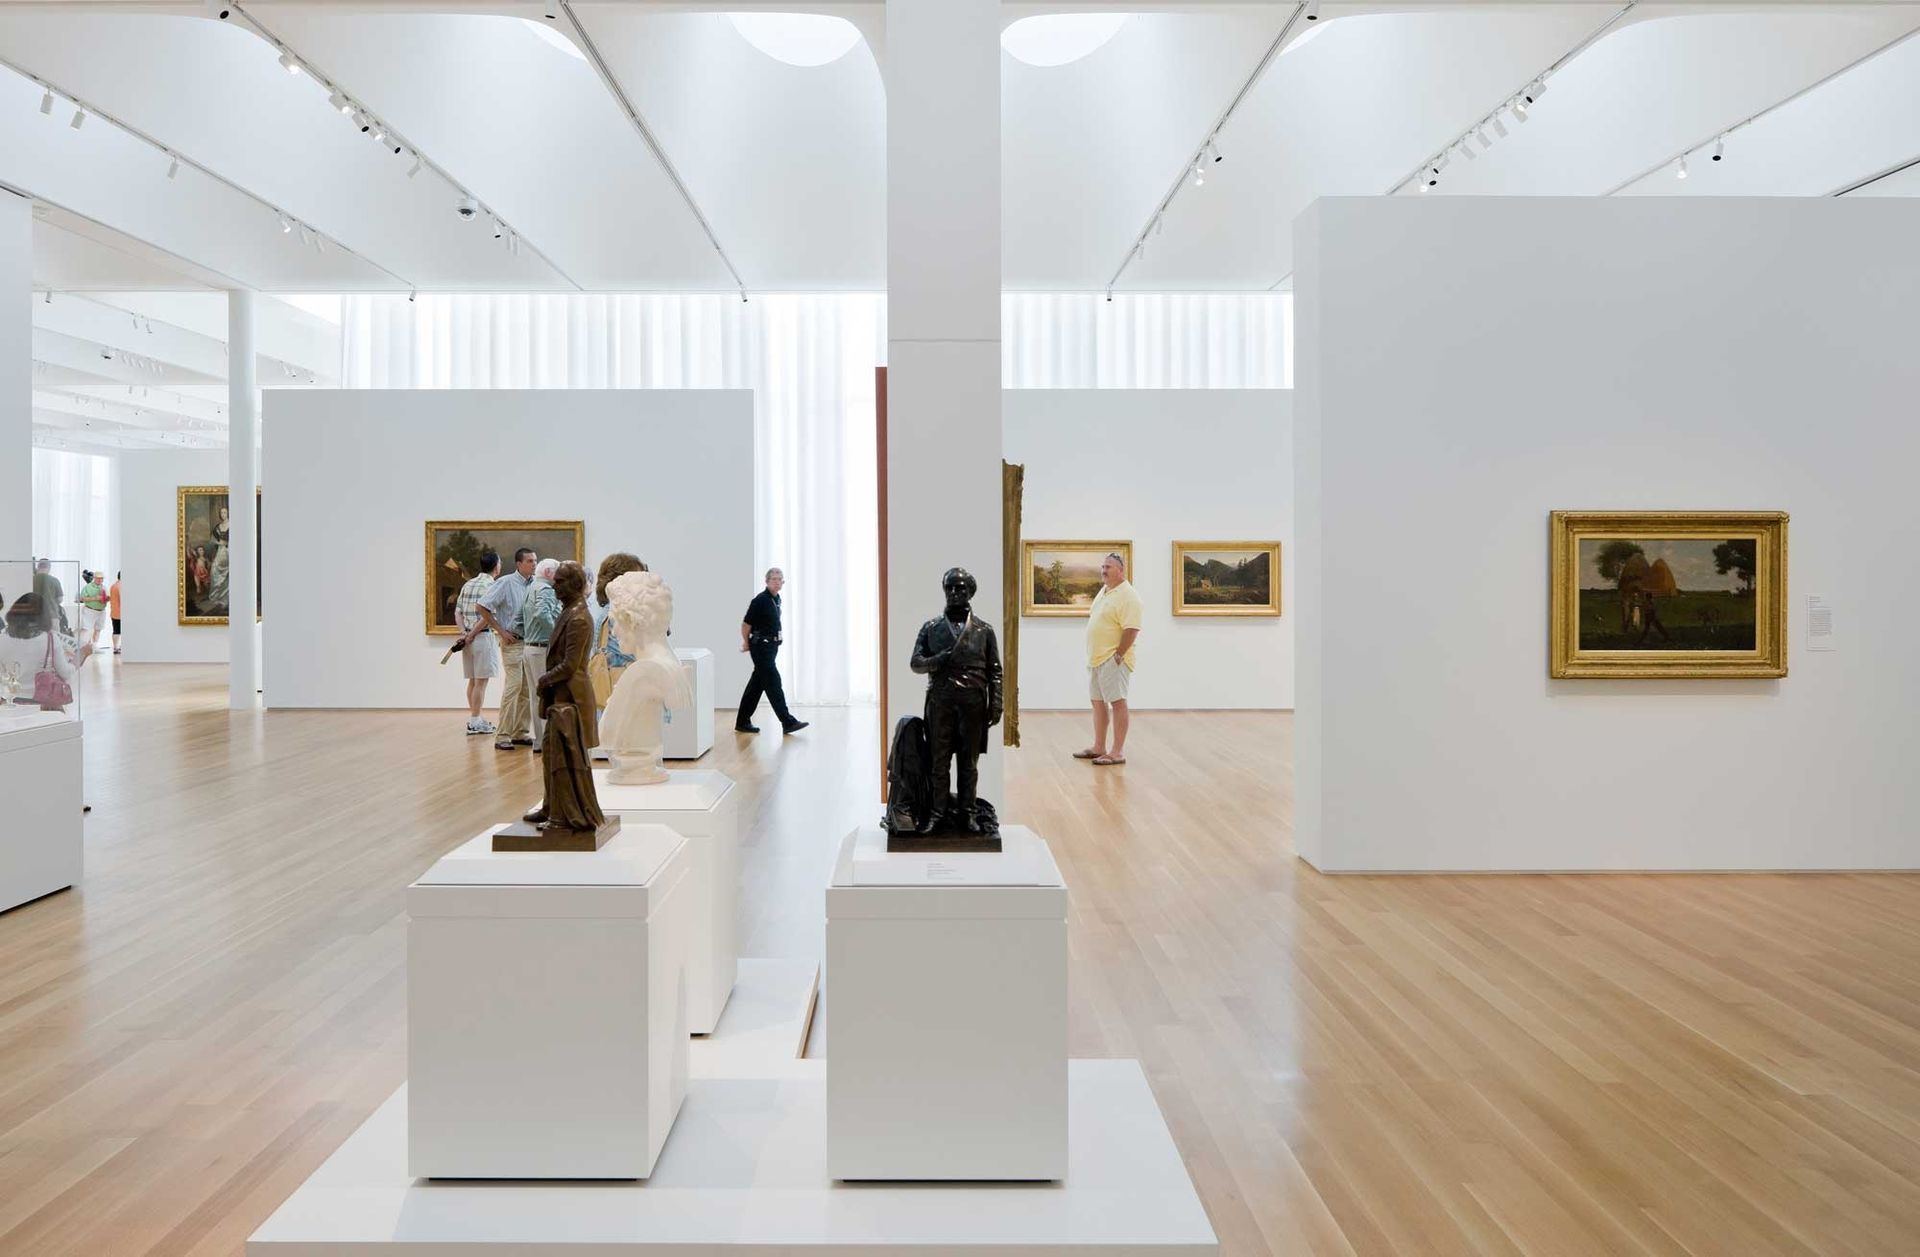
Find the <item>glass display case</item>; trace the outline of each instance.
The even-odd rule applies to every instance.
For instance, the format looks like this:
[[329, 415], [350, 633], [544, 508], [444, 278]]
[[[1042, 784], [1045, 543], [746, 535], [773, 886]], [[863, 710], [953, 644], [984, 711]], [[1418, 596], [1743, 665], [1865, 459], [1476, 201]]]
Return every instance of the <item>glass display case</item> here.
[[81, 601], [85, 585], [78, 562], [58, 560], [0, 560], [0, 609], [4, 614], [4, 626], [0, 628], [0, 736], [50, 724], [81, 719], [84, 666], [96, 637], [104, 637], [104, 615], [97, 615]]

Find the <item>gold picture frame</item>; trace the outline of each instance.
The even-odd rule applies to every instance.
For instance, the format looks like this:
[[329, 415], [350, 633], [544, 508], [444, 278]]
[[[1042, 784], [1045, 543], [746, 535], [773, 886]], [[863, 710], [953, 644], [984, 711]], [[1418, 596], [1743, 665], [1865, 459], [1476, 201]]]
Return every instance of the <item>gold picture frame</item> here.
[[[213, 581], [220, 546], [214, 512], [229, 499], [229, 485], [177, 485], [176, 496], [176, 618], [179, 626], [227, 626], [230, 615], [206, 611], [206, 601], [213, 595]], [[256, 617], [257, 623], [262, 615], [263, 549], [259, 543], [261, 489], [256, 485]], [[216, 552], [210, 556], [203, 554], [210, 545]], [[197, 560], [193, 556], [196, 548], [203, 552]], [[204, 511], [198, 505], [203, 498], [207, 501]]]
[[1550, 519], [1550, 675], [1555, 678], [1776, 678], [1786, 676], [1788, 515], [1783, 512], [1683, 511], [1554, 511]]
[[1125, 561], [1129, 578], [1133, 575], [1132, 541], [1102, 540], [1022, 540], [1020, 569], [1021, 615], [1029, 617], [1086, 617], [1101, 582], [1098, 575], [1099, 562], [1109, 553], [1119, 553]]
[[[1194, 617], [1276, 617], [1282, 614], [1281, 541], [1176, 541], [1172, 543], [1172, 598], [1174, 615]], [[1257, 559], [1265, 559], [1265, 594], [1260, 594], [1258, 584], [1225, 585], [1218, 577], [1199, 574], [1190, 582], [1186, 566], [1189, 560], [1243, 569]]]
[[[468, 533], [473, 544], [458, 543], [460, 550], [471, 550], [474, 563], [482, 550], [493, 549], [501, 559], [501, 575], [511, 566], [513, 549], [530, 544], [543, 558], [552, 557], [585, 563], [584, 520], [427, 520], [424, 526], [423, 589], [424, 632], [431, 636], [457, 636], [463, 631], [452, 619], [452, 603], [460, 588], [478, 569], [455, 555], [441, 556], [442, 534]], [[552, 543], [565, 540], [569, 553], [555, 553]]]

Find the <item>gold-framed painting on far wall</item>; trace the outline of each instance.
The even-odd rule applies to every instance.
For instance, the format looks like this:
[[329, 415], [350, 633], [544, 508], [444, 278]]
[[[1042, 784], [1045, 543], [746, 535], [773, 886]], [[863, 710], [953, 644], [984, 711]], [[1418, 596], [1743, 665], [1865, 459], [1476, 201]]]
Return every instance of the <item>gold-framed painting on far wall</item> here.
[[478, 573], [481, 554], [491, 551], [500, 558], [499, 576], [512, 568], [514, 551], [525, 546], [533, 549], [539, 557], [585, 562], [583, 520], [446, 520], [425, 522], [424, 554], [425, 632], [430, 635], [458, 635], [462, 631], [455, 618], [455, 606], [461, 586]]
[[[185, 485], [176, 487], [176, 593], [177, 623], [182, 626], [225, 626], [229, 623], [230, 541], [231, 516], [228, 485]], [[255, 614], [258, 621], [261, 608], [262, 549], [258, 530], [260, 493], [257, 487], [255, 504], [256, 534]]]
[[1021, 550], [1021, 614], [1032, 617], [1087, 617], [1093, 600], [1103, 585], [1100, 569], [1103, 559], [1112, 552], [1121, 555], [1130, 577], [1133, 569], [1131, 541], [1023, 540]]
[[1783, 512], [1681, 511], [1644, 512], [1556, 511], [1551, 514], [1550, 675], [1556, 678], [1773, 678], [1786, 676], [1787, 514]]
[[1281, 615], [1281, 543], [1277, 541], [1174, 541], [1173, 546], [1173, 614], [1178, 616], [1272, 617]]

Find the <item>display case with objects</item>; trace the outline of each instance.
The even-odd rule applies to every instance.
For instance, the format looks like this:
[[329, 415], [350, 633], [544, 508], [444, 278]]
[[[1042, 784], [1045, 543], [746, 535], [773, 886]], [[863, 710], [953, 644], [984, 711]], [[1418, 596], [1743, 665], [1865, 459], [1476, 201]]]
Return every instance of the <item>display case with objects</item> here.
[[24, 560], [0, 561], [0, 692], [0, 835], [0, 912], [71, 886], [80, 879], [82, 859], [82, 677], [86, 656], [81, 642], [92, 625], [80, 616], [80, 564], [55, 560], [39, 564]]

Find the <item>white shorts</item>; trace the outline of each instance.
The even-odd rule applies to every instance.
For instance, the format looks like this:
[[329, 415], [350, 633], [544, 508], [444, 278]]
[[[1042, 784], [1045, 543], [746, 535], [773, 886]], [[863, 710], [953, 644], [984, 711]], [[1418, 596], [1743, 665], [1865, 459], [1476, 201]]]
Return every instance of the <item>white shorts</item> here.
[[1116, 656], [1097, 666], [1089, 668], [1090, 698], [1095, 701], [1114, 702], [1126, 700], [1132, 671]]
[[487, 631], [477, 635], [461, 653], [463, 671], [466, 679], [486, 679], [500, 675], [501, 661], [498, 638], [493, 632]]

